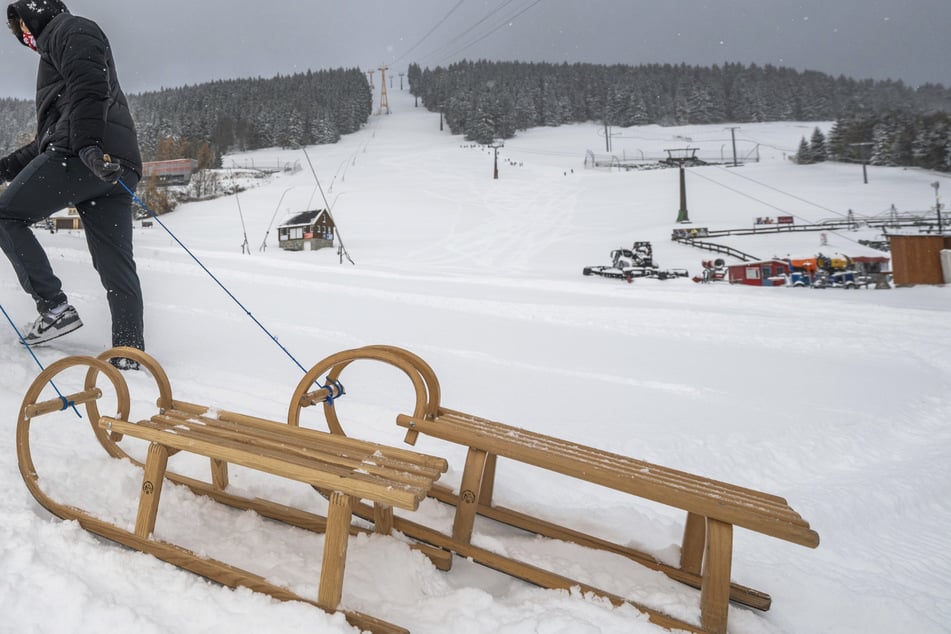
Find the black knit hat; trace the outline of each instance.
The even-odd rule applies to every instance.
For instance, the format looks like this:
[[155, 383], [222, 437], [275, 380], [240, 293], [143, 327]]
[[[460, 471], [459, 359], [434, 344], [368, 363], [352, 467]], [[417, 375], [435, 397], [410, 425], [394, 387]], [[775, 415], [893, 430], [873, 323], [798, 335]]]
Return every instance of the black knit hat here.
[[10, 4], [7, 9], [8, 26], [16, 38], [23, 43], [19, 20], [23, 20], [34, 37], [38, 37], [42, 31], [52, 19], [61, 13], [69, 13], [64, 3], [59, 0], [19, 0]]

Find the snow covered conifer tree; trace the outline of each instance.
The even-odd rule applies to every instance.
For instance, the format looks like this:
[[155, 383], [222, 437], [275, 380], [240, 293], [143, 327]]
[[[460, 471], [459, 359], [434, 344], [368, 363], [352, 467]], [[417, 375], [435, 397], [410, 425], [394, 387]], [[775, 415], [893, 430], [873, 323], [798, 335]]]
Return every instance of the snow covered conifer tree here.
[[818, 127], [815, 127], [810, 141], [809, 148], [813, 163], [814, 162], [822, 162], [827, 159], [826, 140], [824, 135]]

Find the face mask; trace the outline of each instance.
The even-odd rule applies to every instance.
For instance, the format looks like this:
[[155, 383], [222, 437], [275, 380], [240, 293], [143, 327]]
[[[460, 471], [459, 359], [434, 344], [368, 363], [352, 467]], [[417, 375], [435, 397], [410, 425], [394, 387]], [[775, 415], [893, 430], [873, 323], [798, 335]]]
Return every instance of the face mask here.
[[35, 51], [37, 51], [36, 42], [35, 37], [30, 33], [23, 33], [23, 42], [30, 48]]

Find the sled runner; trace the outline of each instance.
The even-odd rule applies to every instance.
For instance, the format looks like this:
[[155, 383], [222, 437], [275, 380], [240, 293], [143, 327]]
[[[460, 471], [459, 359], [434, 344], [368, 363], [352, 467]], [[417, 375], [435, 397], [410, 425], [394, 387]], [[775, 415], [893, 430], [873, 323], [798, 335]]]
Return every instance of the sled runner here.
[[[442, 570], [450, 569], [453, 553], [543, 587], [562, 589], [579, 588], [619, 604], [631, 603], [663, 627], [707, 634], [726, 634], [729, 601], [763, 610], [770, 609], [770, 595], [731, 582], [734, 525], [815, 549], [820, 541], [816, 531], [782, 498], [488, 420], [441, 406], [440, 385], [432, 368], [414, 353], [392, 346], [369, 346], [333, 354], [308, 370], [292, 394], [285, 424], [175, 400], [163, 369], [147, 353], [116, 347], [97, 357], [66, 357], [39, 374], [22, 402], [17, 432], [17, 449], [21, 473], [34, 498], [57, 516], [78, 521], [84, 528], [230, 586], [245, 586], [281, 599], [305, 601], [332, 612], [339, 609], [348, 535], [361, 529], [350, 523], [353, 515], [371, 524], [377, 533], [401, 532]], [[309, 530], [326, 533], [317, 599], [305, 598], [253, 574], [153, 538], [163, 478], [223, 503]], [[600, 486], [683, 510], [686, 514], [679, 566], [670, 565], [636, 549], [492, 503], [500, 457], [577, 479], [579, 486]], [[120, 446], [126, 435], [150, 442], [146, 460], [138, 463], [145, 473], [133, 532], [51, 499], [43, 490], [30, 453], [30, 420], [74, 406], [84, 405], [99, 444], [113, 457], [134, 460]], [[472, 543], [478, 515], [539, 535], [613, 553], [700, 590], [698, 618], [688, 622], [620, 595]], [[458, 489], [433, 484], [449, 467], [443, 458], [349, 437], [342, 428], [335, 402], [342, 394], [341, 373], [355, 361], [378, 361], [401, 370], [410, 380], [414, 401], [412, 412], [395, 418], [406, 443], [415, 444], [421, 434], [455, 454], [461, 448], [467, 453]], [[257, 498], [247, 498], [229, 490], [228, 463], [307, 483], [330, 501], [327, 517]], [[122, 375], [106, 361], [116, 356], [136, 359], [159, 386], [158, 411], [147, 420], [129, 421], [130, 396]], [[426, 495], [456, 508], [451, 532], [436, 530], [393, 508], [413, 511]], [[39, 401], [46, 383], [71, 366], [88, 366], [83, 390], [62, 398]], [[206, 482], [170, 470], [169, 458], [180, 451], [209, 458], [211, 474]], [[378, 632], [399, 632], [402, 628], [359, 612], [344, 612], [351, 624]], [[99, 415], [100, 377], [110, 382], [118, 404], [116, 416]], [[302, 425], [304, 412], [319, 405], [327, 432]]]

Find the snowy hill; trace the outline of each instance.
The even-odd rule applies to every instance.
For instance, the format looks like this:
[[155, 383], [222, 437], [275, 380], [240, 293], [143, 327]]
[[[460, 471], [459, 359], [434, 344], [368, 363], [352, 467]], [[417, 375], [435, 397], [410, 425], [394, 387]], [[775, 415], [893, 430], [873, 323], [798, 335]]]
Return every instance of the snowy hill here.
[[[586, 151], [602, 152], [604, 141], [596, 124], [524, 131], [500, 149], [500, 179], [493, 180], [493, 154], [438, 129], [438, 118], [400, 92], [390, 96], [392, 115], [372, 117], [370, 125], [335, 145], [308, 148], [353, 266], [332, 250], [281, 252], [273, 218], [324, 206], [302, 152], [278, 149], [228, 157], [227, 161], [302, 162], [303, 171], [274, 177], [236, 198], [187, 204], [160, 219], [305, 367], [343, 349], [381, 342], [410, 349], [434, 366], [448, 407], [786, 497], [822, 537], [816, 551], [737, 530], [733, 579], [774, 597], [769, 613], [731, 607], [731, 634], [944, 632], [951, 617], [951, 537], [951, 428], [951, 288], [935, 287], [851, 291], [697, 285], [687, 279], [625, 282], [581, 276], [582, 267], [608, 263], [610, 250], [649, 239], [659, 266], [697, 272], [709, 253], [669, 241], [679, 205], [678, 170], [585, 170]], [[352, 632], [341, 616], [222, 587], [148, 557], [94, 538], [76, 525], [52, 519], [32, 500], [17, 471], [13, 428], [22, 397], [39, 369], [9, 329], [0, 340], [0, 408], [8, 424], [0, 442], [0, 589], [4, 632]], [[157, 223], [136, 231], [136, 254], [146, 300], [146, 343], [168, 374], [177, 398], [273, 419], [282, 419], [301, 372]], [[532, 587], [458, 558], [447, 574], [397, 540], [363, 536], [352, 539], [342, 603], [419, 632], [663, 632], [631, 607], [613, 608], [605, 601]], [[719, 229], [751, 226], [758, 216], [794, 215], [798, 222], [906, 211], [933, 208], [936, 174], [872, 166], [865, 185], [858, 165], [794, 165], [786, 159], [820, 122], [746, 124], [737, 133], [743, 167], [691, 167], [686, 175], [691, 226]], [[194, 500], [172, 486], [165, 495], [155, 535], [255, 571], [302, 594], [315, 595], [322, 538]], [[683, 518], [675, 511], [502, 464], [495, 493], [499, 502], [646, 549], [664, 560], [677, 560]], [[122, 523], [133, 523], [140, 475], [104, 455], [83, 420], [37, 439], [38, 469], [63, 502], [86, 503]], [[639, 601], [695, 619], [697, 593], [629, 564], [526, 538], [488, 522], [477, 524], [478, 540], [592, 577]], [[39, 234], [86, 327], [35, 354], [45, 366], [66, 354], [97, 354], [108, 347], [108, 312], [81, 233]], [[373, 370], [357, 373], [338, 407], [351, 435], [398, 445], [403, 437], [394, 416], [411, 406], [404, 378]], [[715, 156], [730, 153], [730, 132], [721, 126], [651, 127], [626, 129], [613, 139], [614, 152], [634, 156], [694, 145]], [[857, 243], [876, 231], [805, 233], [730, 237], [725, 244], [760, 255], [879, 254]], [[33, 319], [32, 305], [9, 270], [0, 279], [3, 308], [20, 324]], [[423, 439], [417, 448], [450, 459], [443, 483], [458, 487], [465, 452]], [[151, 379], [141, 373], [127, 376], [142, 413], [149, 411]], [[310, 490], [289, 487], [275, 492], [291, 503], [321, 507]], [[425, 502], [418, 514], [436, 527], [452, 521], [436, 502]], [[235, 485], [259, 494], [253, 473]]]

